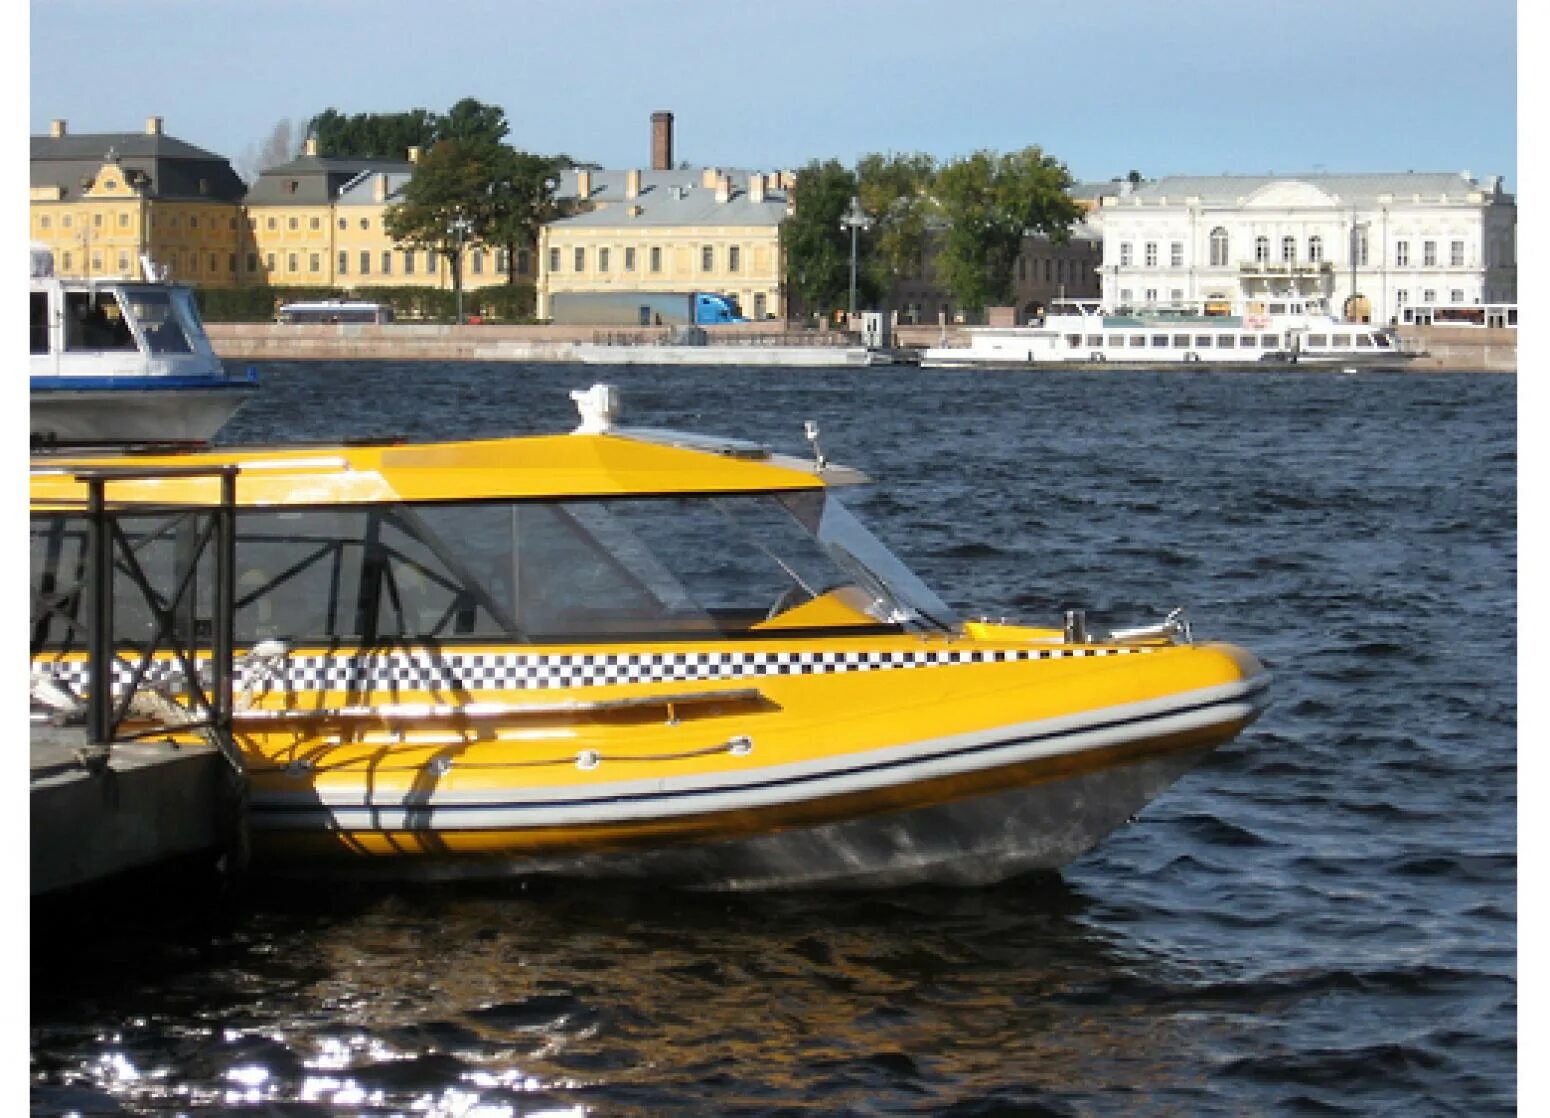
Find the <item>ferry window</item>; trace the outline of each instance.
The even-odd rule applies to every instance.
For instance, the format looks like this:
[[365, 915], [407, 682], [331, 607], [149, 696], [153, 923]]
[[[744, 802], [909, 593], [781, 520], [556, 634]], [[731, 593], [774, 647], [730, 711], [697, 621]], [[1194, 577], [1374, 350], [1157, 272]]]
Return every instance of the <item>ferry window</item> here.
[[30, 353], [36, 355], [45, 355], [49, 352], [48, 293], [44, 291], [32, 291], [30, 295]]
[[1124, 335], [1115, 334], [1117, 335], [1109, 335], [1107, 341], [1110, 348], [1122, 347], [1127, 343]]
[[1355, 339], [1357, 348], [1373, 348], [1373, 343], [1372, 336], [1368, 334], [1358, 334]]
[[1336, 334], [1332, 336], [1331, 345], [1335, 348], [1349, 348], [1352, 343], [1351, 335], [1345, 334]]
[[1130, 336], [1128, 345], [1132, 348], [1144, 348], [1146, 344], [1146, 337], [1141, 334], [1135, 334]]
[[1177, 334], [1172, 336], [1172, 344], [1173, 348], [1184, 349], [1188, 349], [1190, 345], [1190, 336], [1186, 334]]
[[1280, 342], [1280, 338], [1276, 335], [1271, 334], [1261, 335], [1261, 348], [1272, 349], [1279, 347]]
[[1221, 267], [1228, 263], [1228, 235], [1225, 229], [1219, 226], [1210, 232], [1210, 266]]
[[1073, 333], [1065, 336], [1069, 348], [1076, 349], [1081, 348], [1082, 344], [1082, 335]]
[[1222, 334], [1217, 337], [1216, 344], [1218, 348], [1233, 348], [1235, 340], [1234, 336], [1230, 334]]
[[1086, 338], [1086, 344], [1088, 348], [1097, 348], [1103, 345], [1104, 340], [1102, 335], [1091, 335]]
[[1257, 340], [1255, 336], [1251, 335], [1243, 335], [1238, 340], [1238, 344], [1240, 348], [1246, 348], [1251, 349], [1257, 347]]
[[131, 315], [146, 338], [147, 345], [153, 355], [179, 354], [191, 352], [191, 346], [167, 290], [134, 290], [129, 295], [128, 302]]
[[1306, 339], [1306, 347], [1313, 348], [1324, 348], [1328, 346], [1329, 342], [1328, 335], [1322, 334], [1309, 334]]
[[1169, 336], [1164, 334], [1155, 334], [1150, 337], [1150, 343], [1153, 348], [1166, 348], [1169, 344]]
[[103, 291], [94, 294], [87, 292], [65, 292], [65, 349], [71, 351], [135, 350], [135, 342], [118, 301], [112, 292]]
[[1283, 314], [1287, 313], [1286, 304], [1282, 303], [1270, 303], [1267, 309], [1269, 314]]
[[1194, 337], [1194, 347], [1198, 349], [1203, 348], [1210, 348], [1212, 345], [1212, 339], [1210, 335], [1198, 335]]

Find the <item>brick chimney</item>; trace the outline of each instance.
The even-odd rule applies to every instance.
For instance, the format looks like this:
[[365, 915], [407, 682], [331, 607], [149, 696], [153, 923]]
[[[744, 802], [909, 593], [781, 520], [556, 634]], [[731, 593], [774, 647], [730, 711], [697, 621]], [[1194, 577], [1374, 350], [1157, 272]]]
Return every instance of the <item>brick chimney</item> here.
[[50, 136], [54, 138], [61, 138], [67, 135], [67, 122], [63, 119], [55, 119], [51, 121], [50, 132]]
[[576, 196], [577, 200], [584, 201], [590, 197], [591, 189], [591, 171], [583, 169], [578, 169], [577, 174]]
[[159, 116], [151, 116], [147, 118], [145, 130], [146, 134], [155, 136], [163, 134], [163, 118]]
[[651, 169], [660, 171], [673, 169], [673, 114], [668, 111], [656, 111], [652, 115]]
[[641, 182], [641, 173], [639, 169], [631, 169], [627, 172], [625, 190], [625, 199], [634, 199], [640, 194]]

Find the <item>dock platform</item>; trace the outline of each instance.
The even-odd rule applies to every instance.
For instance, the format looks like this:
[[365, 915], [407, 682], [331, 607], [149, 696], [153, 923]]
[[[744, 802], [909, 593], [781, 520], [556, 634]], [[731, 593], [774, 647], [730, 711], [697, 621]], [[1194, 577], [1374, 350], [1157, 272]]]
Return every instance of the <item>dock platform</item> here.
[[225, 842], [222, 781], [224, 762], [215, 747], [146, 740], [113, 742], [103, 765], [90, 767], [80, 759], [88, 741], [83, 728], [33, 724], [31, 730], [30, 836], [32, 896], [89, 885], [129, 870], [144, 869], [185, 857], [208, 853], [214, 862]]

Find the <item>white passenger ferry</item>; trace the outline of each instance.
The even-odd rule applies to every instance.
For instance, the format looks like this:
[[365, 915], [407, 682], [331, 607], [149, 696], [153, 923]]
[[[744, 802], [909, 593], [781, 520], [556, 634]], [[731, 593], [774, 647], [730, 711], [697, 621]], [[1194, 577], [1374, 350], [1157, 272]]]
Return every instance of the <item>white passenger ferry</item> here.
[[1419, 354], [1404, 347], [1393, 329], [1336, 319], [1319, 302], [1291, 299], [1248, 302], [1238, 309], [1222, 303], [1107, 313], [1093, 300], [1056, 300], [1044, 320], [1022, 327], [970, 327], [968, 344], [926, 349], [921, 362], [924, 367], [999, 367], [1049, 364], [1138, 368], [1180, 368], [1204, 365], [1265, 368], [1330, 365], [1346, 368], [1399, 368]]
[[252, 370], [229, 374], [213, 351], [200, 319], [191, 289], [161, 281], [149, 261], [141, 262], [149, 277], [144, 282], [120, 277], [66, 278], [54, 275], [52, 254], [46, 247], [30, 248], [30, 434], [34, 445], [208, 442], [258, 387]]

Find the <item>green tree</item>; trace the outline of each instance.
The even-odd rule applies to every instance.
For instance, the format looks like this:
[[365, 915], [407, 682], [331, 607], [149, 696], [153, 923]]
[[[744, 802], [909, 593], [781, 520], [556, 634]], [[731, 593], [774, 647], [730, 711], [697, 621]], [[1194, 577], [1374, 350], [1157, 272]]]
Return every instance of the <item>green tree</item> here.
[[566, 214], [572, 207], [557, 200], [555, 194], [561, 171], [570, 164], [566, 156], [547, 157], [521, 151], [502, 145], [492, 158], [491, 219], [484, 235], [489, 243], [503, 247], [514, 266], [508, 267], [508, 283], [516, 284], [515, 260], [519, 249], [535, 250], [541, 229], [549, 222]]
[[474, 147], [494, 147], [501, 143], [510, 129], [504, 110], [469, 97], [461, 99], [443, 115], [421, 108], [395, 113], [363, 113], [346, 115], [331, 107], [312, 117], [307, 126], [307, 134], [317, 140], [320, 152], [327, 156], [404, 159], [412, 146], [427, 151], [440, 140], [455, 139]]
[[387, 207], [384, 219], [386, 231], [397, 243], [436, 252], [448, 260], [456, 299], [461, 303], [462, 283], [461, 263], [465, 246], [474, 241], [494, 243], [494, 228], [499, 215], [494, 186], [500, 149], [451, 139], [437, 142], [419, 162], [403, 190], [403, 202]]
[[[840, 225], [858, 188], [856, 175], [833, 159], [824, 162], [812, 161], [797, 174], [793, 212], [783, 221], [781, 231], [782, 246], [785, 254], [787, 290], [804, 309], [828, 311], [848, 303], [850, 256], [850, 233]], [[877, 295], [872, 277], [864, 273], [858, 276], [858, 296], [869, 301]]]
[[1066, 192], [1072, 181], [1064, 165], [1032, 146], [1003, 156], [984, 150], [949, 164], [936, 175], [936, 202], [946, 226], [936, 265], [938, 277], [960, 305], [977, 312], [990, 303], [1005, 303], [1011, 296], [1013, 268], [1025, 234], [1041, 234], [1063, 244], [1082, 211]]
[[858, 192], [863, 209], [874, 217], [875, 227], [868, 239], [867, 267], [873, 286], [881, 290], [890, 290], [899, 279], [916, 273], [923, 259], [927, 235], [935, 208], [932, 193], [936, 171], [934, 158], [928, 154], [884, 155], [873, 153], [863, 157], [857, 164]]

